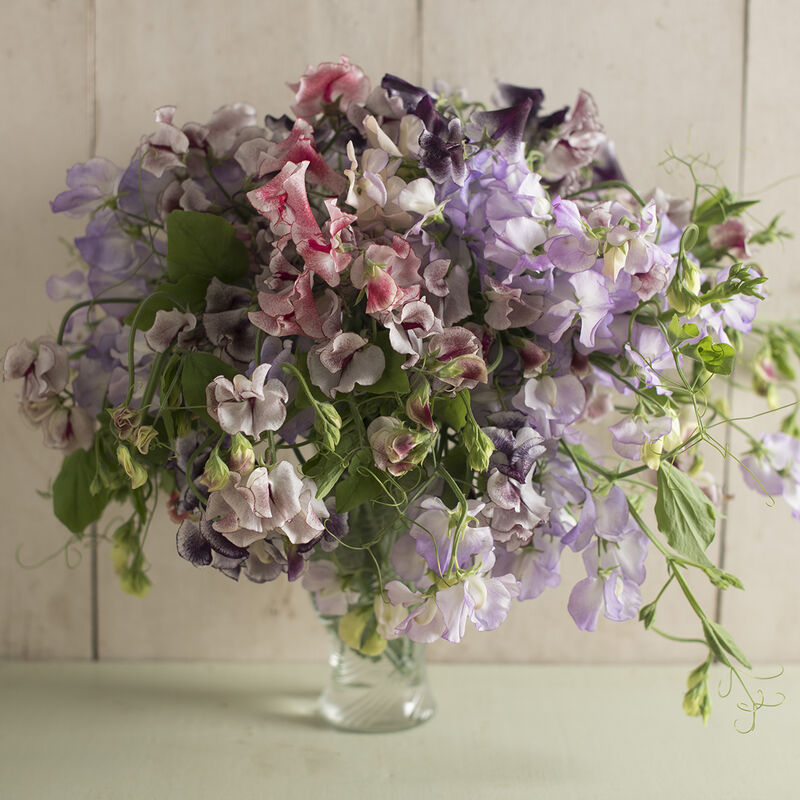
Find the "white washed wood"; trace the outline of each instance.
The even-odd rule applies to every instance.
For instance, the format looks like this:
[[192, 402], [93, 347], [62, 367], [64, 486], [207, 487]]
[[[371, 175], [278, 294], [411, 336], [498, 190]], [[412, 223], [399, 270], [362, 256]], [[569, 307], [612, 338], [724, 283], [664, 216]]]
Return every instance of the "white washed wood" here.
[[[751, 0], [750, 47], [745, 183], [746, 192], [764, 197], [763, 204], [754, 210], [754, 217], [765, 225], [773, 215], [782, 211], [781, 225], [794, 233], [794, 239], [764, 250], [763, 264], [768, 278], [768, 298], [762, 309], [765, 318], [800, 321], [800, 202], [800, 85], [800, 51], [797, 46], [800, 8], [789, 0]], [[800, 521], [793, 519], [786, 504], [778, 497], [774, 509], [767, 500], [746, 487], [735, 469], [734, 482], [736, 497], [728, 546], [728, 567], [742, 577], [748, 591], [727, 596], [724, 617], [728, 628], [747, 632], [740, 643], [759, 658], [783, 660], [800, 658], [800, 633], [797, 622], [800, 594], [796, 565], [800, 564]], [[754, 434], [774, 430], [784, 413], [743, 423]], [[740, 398], [735, 410], [740, 414], [759, 413], [766, 407], [752, 398]], [[791, 402], [794, 398], [786, 391], [782, 402]]]
[[[49, 201], [63, 188], [66, 168], [89, 157], [89, 126], [86, 101], [86, 2], [77, 0], [55, 3], [44, 0], [13, 0], [3, 4], [3, 23], [0, 27], [0, 108], [0, 165], [4, 184], [0, 202], [0, 351], [24, 337], [31, 340], [45, 333], [55, 334], [62, 308], [50, 302], [45, 295], [45, 280], [68, 263], [67, 251], [57, 238], [74, 236], [80, 227], [50, 214]], [[21, 546], [20, 558], [30, 564], [57, 550], [67, 539], [67, 532], [52, 516], [50, 503], [36, 495], [58, 471], [61, 454], [43, 449], [40, 433], [25, 425], [17, 411], [17, 385], [5, 384], [0, 393], [0, 488], [3, 510], [3, 533], [0, 543], [0, 657], [88, 657], [90, 650], [89, 577], [88, 555], [78, 569], [66, 570], [63, 557], [35, 570], [24, 570], [15, 562], [16, 549]]]

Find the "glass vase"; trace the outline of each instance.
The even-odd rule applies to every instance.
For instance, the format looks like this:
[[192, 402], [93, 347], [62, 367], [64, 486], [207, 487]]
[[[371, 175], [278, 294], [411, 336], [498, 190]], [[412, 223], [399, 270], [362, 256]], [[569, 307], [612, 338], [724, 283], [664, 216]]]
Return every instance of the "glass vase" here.
[[365, 656], [353, 650], [341, 640], [333, 628], [330, 635], [329, 682], [319, 698], [319, 707], [322, 717], [331, 725], [341, 730], [370, 733], [399, 731], [421, 724], [433, 715], [435, 706], [427, 678], [425, 663], [425, 646], [403, 638], [389, 641], [381, 656], [373, 657]]

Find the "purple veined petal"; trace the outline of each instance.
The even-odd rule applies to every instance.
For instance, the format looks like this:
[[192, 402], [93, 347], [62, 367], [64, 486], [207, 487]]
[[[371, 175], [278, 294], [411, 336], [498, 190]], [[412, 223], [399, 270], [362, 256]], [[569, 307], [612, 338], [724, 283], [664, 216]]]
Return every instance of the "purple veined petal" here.
[[197, 567], [210, 565], [212, 561], [212, 553], [210, 545], [206, 538], [201, 534], [200, 527], [194, 522], [187, 519], [182, 522], [176, 534], [176, 545], [178, 554], [183, 558]]
[[283, 524], [283, 520], [288, 520], [301, 512], [301, 505], [300, 498], [303, 487], [303, 482], [298, 476], [293, 465], [287, 461], [279, 461], [269, 472], [270, 490], [273, 502], [272, 521], [282, 520], [276, 523], [276, 527]]
[[241, 559], [246, 558], [248, 553], [245, 545], [238, 546], [213, 528], [212, 524], [206, 520], [202, 520], [200, 524], [200, 531], [214, 552], [231, 559]]
[[503, 509], [520, 511], [520, 488], [508, 477], [499, 471], [494, 471], [489, 477], [487, 481], [486, 493], [493, 503]]
[[252, 551], [253, 547], [251, 544], [251, 551], [244, 563], [242, 569], [247, 579], [254, 583], [259, 584], [274, 581], [282, 574], [283, 570], [282, 564], [274, 560], [264, 561]]
[[592, 631], [596, 630], [597, 623], [604, 605], [604, 588], [603, 581], [597, 578], [591, 578], [587, 577], [576, 584], [571, 591], [568, 603], [568, 610], [579, 630]]

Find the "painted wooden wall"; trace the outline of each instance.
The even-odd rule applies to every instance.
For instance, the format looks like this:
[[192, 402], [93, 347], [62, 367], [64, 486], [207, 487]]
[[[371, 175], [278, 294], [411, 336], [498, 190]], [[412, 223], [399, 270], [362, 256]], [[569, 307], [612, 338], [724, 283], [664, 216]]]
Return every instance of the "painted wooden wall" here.
[[[579, 87], [591, 90], [632, 182], [644, 188], [657, 184], [671, 191], [688, 190], [682, 175], [659, 166], [669, 146], [681, 154], [711, 153], [726, 181], [766, 197], [760, 220], [783, 208], [785, 225], [800, 233], [800, 208], [796, 198], [800, 168], [800, 50], [796, 42], [800, 13], [792, 0], [662, 0], [658, 4], [629, 0], [393, 0], [230, 0], [224, 4], [211, 0], [4, 0], [0, 44], [0, 173], [4, 181], [0, 196], [0, 346], [56, 329], [61, 311], [44, 297], [44, 280], [67, 267], [69, 256], [60, 239], [76, 236], [80, 225], [52, 217], [47, 203], [62, 189], [66, 167], [98, 153], [124, 164], [151, 122], [154, 107], [174, 102], [181, 121], [203, 120], [222, 103], [245, 99], [263, 112], [285, 112], [292, 98], [284, 83], [297, 78], [307, 65], [347, 54], [377, 81], [387, 70], [428, 86], [435, 77], [468, 88], [473, 98], [489, 98], [494, 78], [545, 88], [552, 109], [573, 101]], [[36, 492], [56, 474], [60, 461], [18, 417], [12, 386], [0, 391], [0, 490], [4, 515], [0, 549], [0, 656], [89, 658], [95, 641], [101, 658], [272, 659], [318, 658], [326, 645], [305, 593], [298, 586], [237, 584], [213, 572], [196, 570], [174, 555], [174, 527], [164, 518], [152, 528], [147, 542], [154, 588], [144, 601], [120, 593], [105, 548], [100, 548], [95, 586], [89, 550], [59, 553], [66, 536]], [[736, 500], [728, 527], [726, 560], [749, 590], [724, 598], [723, 620], [758, 663], [800, 659], [799, 602], [800, 526], [782, 506], [772, 509], [733, 479]], [[570, 587], [580, 576], [580, 560], [565, 557], [563, 586], [517, 608], [500, 632], [468, 636], [462, 646], [434, 645], [434, 659], [549, 661], [673, 661], [697, 658], [697, 653], [645, 633], [638, 623], [604, 623], [595, 635], [578, 632], [565, 611]], [[800, 240], [771, 251], [766, 262], [771, 290], [767, 315], [796, 317], [800, 300]], [[697, 634], [690, 615], [676, 602], [660, 618], [661, 625], [683, 635]], [[653, 559], [650, 596], [664, 572]], [[712, 610], [715, 594], [703, 588], [698, 596]], [[49, 556], [54, 557], [35, 570], [22, 568]]]

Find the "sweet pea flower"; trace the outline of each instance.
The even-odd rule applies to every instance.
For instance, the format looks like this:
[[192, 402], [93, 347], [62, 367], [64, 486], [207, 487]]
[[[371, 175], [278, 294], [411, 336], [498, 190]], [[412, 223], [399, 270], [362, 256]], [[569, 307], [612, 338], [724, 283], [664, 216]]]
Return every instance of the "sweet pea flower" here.
[[49, 338], [41, 337], [32, 344], [24, 339], [19, 343], [8, 348], [4, 357], [3, 372], [3, 380], [23, 379], [24, 383], [21, 398], [28, 402], [37, 402], [45, 400], [65, 389], [69, 378], [68, 354], [64, 348]]
[[486, 383], [488, 379], [487, 366], [483, 358], [481, 343], [473, 333], [464, 327], [454, 326], [432, 336], [427, 343], [429, 355], [435, 359], [435, 377], [452, 392], [462, 389], [474, 389], [478, 383]]
[[278, 378], [267, 379], [271, 364], [260, 364], [254, 371], [250, 379], [242, 375], [236, 375], [232, 381], [222, 376], [216, 377], [206, 388], [207, 413], [216, 421], [225, 432], [232, 434], [241, 432], [247, 436], [258, 438], [263, 432], [279, 430], [287, 415], [285, 405], [288, 400], [288, 393], [284, 384]]
[[298, 82], [288, 85], [295, 94], [295, 104], [290, 107], [295, 116], [309, 120], [323, 111], [326, 104], [335, 104], [341, 112], [346, 112], [351, 104], [364, 104], [370, 92], [370, 81], [361, 68], [351, 63], [344, 55], [339, 62], [324, 62], [315, 67], [310, 65]]
[[616, 541], [600, 550], [602, 554], [598, 558], [598, 548], [589, 547], [584, 550], [583, 557], [588, 577], [580, 581], [573, 587], [568, 603], [568, 610], [580, 630], [595, 631], [601, 612], [607, 618], [614, 621], [623, 621], [633, 619], [637, 616], [642, 600], [640, 587], [646, 576], [644, 564], [647, 553], [647, 537], [632, 523], [624, 531], [624, 535]]
[[351, 267], [350, 280], [356, 289], [367, 289], [367, 301], [366, 310], [368, 314], [391, 310], [419, 297], [421, 279], [418, 273], [421, 262], [406, 240], [395, 234], [391, 245], [370, 244], [363, 254], [356, 259]]
[[82, 164], [77, 164], [68, 170], [66, 180], [69, 190], [61, 193], [51, 202], [52, 213], [63, 213], [71, 217], [80, 217], [96, 209], [116, 193], [122, 170], [106, 158], [95, 157]]
[[[413, 642], [429, 644], [442, 637], [446, 628], [444, 617], [434, 598], [411, 590], [398, 580], [386, 583], [386, 591], [389, 601], [399, 611], [384, 622], [385, 628], [397, 620], [392, 631], [394, 636], [406, 635]], [[399, 617], [402, 609], [402, 619]]]
[[377, 468], [396, 476], [403, 475], [422, 461], [427, 454], [431, 441], [431, 435], [427, 433], [415, 432], [406, 428], [401, 421], [394, 417], [382, 416], [372, 421], [367, 429], [367, 436], [372, 452], [374, 463]]
[[460, 642], [464, 635], [467, 620], [472, 621], [478, 631], [494, 630], [504, 622], [510, 610], [512, 600], [519, 595], [519, 583], [511, 573], [492, 578], [488, 574], [494, 565], [494, 555], [490, 554], [478, 571], [467, 574], [464, 579], [436, 593], [435, 600], [444, 620], [445, 628], [442, 638], [455, 643]]
[[367, 340], [354, 333], [341, 332], [328, 342], [315, 346], [308, 354], [308, 368], [311, 381], [327, 396], [333, 398], [338, 393], [351, 393], [355, 385], [369, 386], [377, 382], [385, 370], [385, 357], [382, 350], [376, 345], [369, 344]]

